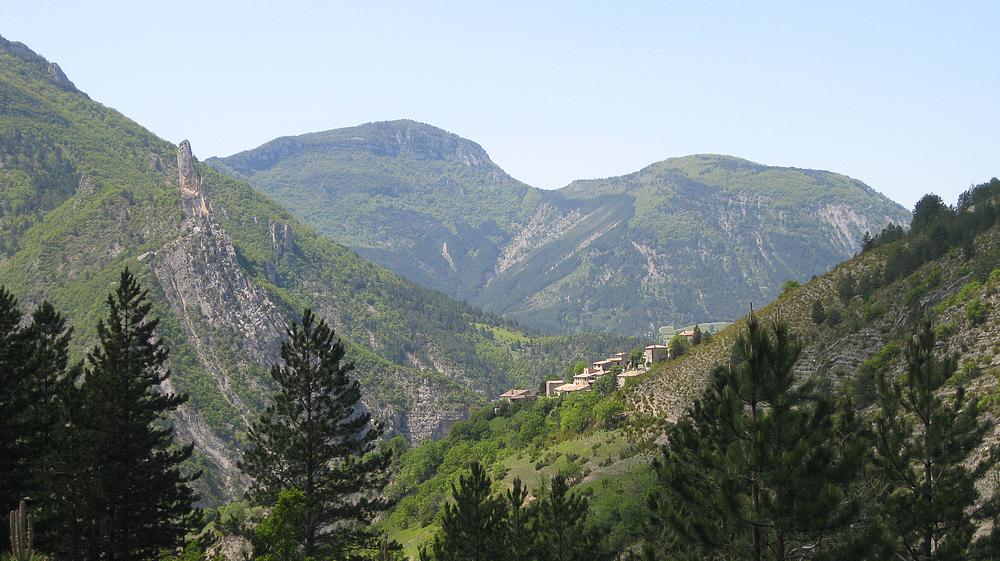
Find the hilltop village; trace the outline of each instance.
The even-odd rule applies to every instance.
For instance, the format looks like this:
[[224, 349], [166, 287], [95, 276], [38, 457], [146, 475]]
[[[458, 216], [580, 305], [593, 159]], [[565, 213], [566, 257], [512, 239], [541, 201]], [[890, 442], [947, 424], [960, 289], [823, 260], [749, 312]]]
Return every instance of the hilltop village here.
[[[554, 398], [568, 393], [591, 391], [598, 381], [606, 376], [615, 377], [617, 387], [622, 388], [628, 380], [646, 373], [655, 363], [665, 360], [681, 353], [683, 349], [700, 343], [710, 337], [710, 331], [702, 332], [698, 325], [691, 329], [686, 329], [676, 333], [669, 344], [656, 343], [645, 346], [640, 354], [637, 349], [630, 352], [619, 352], [594, 362], [573, 373], [571, 382], [565, 378], [546, 380], [544, 384], [545, 397]], [[499, 400], [511, 403], [517, 403], [537, 398], [541, 389], [512, 388], [499, 396]]]

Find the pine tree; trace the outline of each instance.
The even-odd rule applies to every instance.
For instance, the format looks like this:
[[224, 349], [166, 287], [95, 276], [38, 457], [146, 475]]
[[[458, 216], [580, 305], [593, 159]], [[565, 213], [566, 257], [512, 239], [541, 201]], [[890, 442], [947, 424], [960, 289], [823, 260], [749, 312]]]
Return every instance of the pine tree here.
[[570, 492], [566, 479], [560, 474], [552, 479], [548, 493], [539, 499], [533, 528], [536, 541], [536, 560], [541, 561], [595, 561], [603, 558], [599, 542], [586, 525], [589, 512], [589, 500], [576, 493]]
[[[65, 321], [47, 301], [35, 308], [28, 325], [20, 326], [21, 316], [13, 296], [0, 288], [0, 386], [3, 390], [0, 394], [0, 478], [1, 500], [6, 504], [16, 504], [21, 497], [29, 497], [36, 509], [41, 508], [39, 528], [44, 529], [49, 509], [55, 502], [48, 487], [52, 468], [62, 450], [63, 438], [63, 400], [73, 381], [67, 370], [68, 347], [71, 330], [66, 327]], [[0, 545], [6, 545], [6, 534], [0, 541]]]
[[837, 283], [837, 291], [840, 299], [844, 305], [848, 305], [857, 292], [857, 285], [854, 277], [851, 272], [847, 272], [839, 277]]
[[526, 505], [527, 489], [519, 478], [515, 478], [511, 488], [504, 495], [506, 511], [505, 523], [506, 533], [506, 558], [510, 561], [531, 561], [533, 541], [529, 526], [532, 514], [531, 509]]
[[797, 383], [792, 372], [802, 348], [783, 323], [766, 330], [751, 313], [747, 332], [737, 337], [731, 364], [717, 369], [707, 390], [692, 410], [671, 433], [662, 459], [656, 466], [661, 489], [651, 499], [652, 522], [648, 532], [652, 540], [677, 558], [774, 559], [779, 561], [808, 557], [848, 524], [854, 509], [842, 489], [860, 466], [865, 447], [854, 422], [837, 423], [836, 407], [810, 382]]
[[31, 480], [27, 492], [39, 509], [37, 532], [43, 537], [65, 531], [48, 523], [58, 516], [57, 511], [70, 508], [58, 483], [62, 475], [71, 472], [74, 461], [66, 452], [74, 445], [66, 428], [70, 420], [68, 403], [75, 395], [74, 381], [79, 377], [80, 366], [68, 367], [69, 345], [73, 329], [67, 326], [65, 318], [48, 302], [44, 302], [32, 312], [31, 321], [24, 333], [24, 367], [30, 381], [30, 401], [24, 412], [24, 438], [26, 453], [23, 459], [24, 468]]
[[861, 248], [861, 252], [867, 252], [876, 247], [876, 241], [869, 230], [866, 230], [863, 236], [862, 241]]
[[703, 334], [699, 326], [696, 324], [693, 330], [692, 344], [697, 345], [701, 344], [703, 339]]
[[505, 558], [507, 537], [505, 529], [505, 507], [503, 501], [491, 495], [491, 479], [481, 464], [476, 461], [470, 465], [470, 473], [461, 476], [458, 485], [452, 485], [452, 502], [447, 503], [444, 507], [440, 531], [432, 543], [435, 561], [497, 561]]
[[905, 349], [906, 375], [902, 379], [892, 380], [882, 372], [878, 378], [878, 409], [875, 419], [876, 446], [875, 463], [885, 485], [885, 492], [879, 499], [880, 510], [894, 545], [896, 558], [917, 561], [950, 561], [976, 558], [977, 549], [997, 537], [986, 535], [976, 538], [976, 519], [986, 515], [995, 515], [1000, 507], [1000, 497], [995, 490], [992, 496], [983, 500], [976, 488], [976, 482], [997, 464], [997, 452], [993, 453], [970, 466], [965, 463], [968, 457], [980, 447], [989, 429], [988, 423], [981, 419], [977, 401], [968, 397], [960, 383], [956, 386], [952, 396], [946, 399], [942, 390], [956, 372], [956, 357], [938, 358], [934, 352], [934, 337], [929, 321], [925, 320], [920, 331], [909, 340]]
[[245, 452], [241, 467], [253, 480], [249, 495], [256, 504], [273, 504], [282, 490], [298, 489], [304, 496], [304, 524], [301, 545], [305, 557], [345, 558], [353, 550], [371, 545], [374, 537], [369, 528], [372, 518], [388, 505], [381, 493], [386, 481], [391, 451], [375, 449], [381, 430], [363, 408], [359, 383], [349, 376], [354, 364], [344, 361], [345, 348], [329, 326], [307, 309], [300, 324], [292, 323], [281, 348], [282, 363], [272, 366], [271, 375], [279, 387], [273, 402], [249, 431], [250, 448]]
[[169, 353], [155, 333], [159, 321], [149, 317], [150, 305], [145, 292], [127, 268], [121, 275], [117, 288], [107, 299], [108, 316], [98, 324], [99, 343], [89, 352], [72, 429], [76, 450], [70, 453], [80, 459], [68, 491], [74, 503], [58, 524], [72, 534], [74, 541], [63, 543], [60, 558], [79, 560], [135, 561], [157, 559], [162, 551], [180, 545], [194, 518], [193, 504], [197, 498], [189, 485], [199, 474], [185, 474], [180, 466], [192, 453], [193, 445], [179, 446], [174, 445], [174, 433], [165, 416], [186, 401], [186, 396], [167, 393], [160, 386], [170, 378], [170, 372], [164, 365]]
[[[22, 316], [15, 297], [3, 287], [0, 287], [0, 506], [4, 512], [18, 504], [21, 498], [25, 496], [27, 481], [20, 461], [23, 455], [22, 436], [24, 429], [22, 421], [22, 412], [27, 408], [28, 398], [22, 365], [24, 357], [20, 324]], [[9, 546], [7, 532], [0, 532], [0, 545], [5, 551]]]
[[815, 299], [812, 305], [811, 314], [811, 318], [814, 324], [818, 325], [823, 323], [826, 319], [826, 311], [820, 299]]

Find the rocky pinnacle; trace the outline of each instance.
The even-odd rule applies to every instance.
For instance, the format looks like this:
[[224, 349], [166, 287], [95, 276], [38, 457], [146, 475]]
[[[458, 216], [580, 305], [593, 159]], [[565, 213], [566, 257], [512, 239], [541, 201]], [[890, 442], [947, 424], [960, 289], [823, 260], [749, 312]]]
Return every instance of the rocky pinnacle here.
[[208, 216], [208, 211], [201, 177], [196, 167], [196, 161], [192, 154], [191, 147], [189, 141], [183, 140], [177, 148], [177, 157], [180, 188], [183, 207], [187, 218]]

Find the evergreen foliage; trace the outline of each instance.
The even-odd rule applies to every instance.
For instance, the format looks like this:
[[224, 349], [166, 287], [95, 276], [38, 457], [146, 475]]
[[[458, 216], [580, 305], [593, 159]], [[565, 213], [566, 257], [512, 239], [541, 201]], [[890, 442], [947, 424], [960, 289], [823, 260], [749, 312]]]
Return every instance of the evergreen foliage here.
[[183, 403], [187, 397], [160, 391], [160, 386], [170, 378], [170, 371], [164, 367], [168, 352], [156, 335], [157, 320], [149, 317], [150, 302], [128, 269], [121, 274], [116, 290], [107, 298], [108, 316], [98, 324], [99, 343], [88, 354], [83, 381], [79, 389], [79, 402], [70, 431], [74, 444], [73, 459], [79, 462], [66, 485], [77, 502], [62, 506], [52, 523], [54, 535], [65, 529], [68, 534], [55, 539], [61, 559], [87, 561], [99, 559], [113, 561], [153, 560], [163, 552], [179, 545], [194, 520], [193, 504], [197, 498], [189, 485], [199, 474], [184, 474], [180, 465], [191, 456], [192, 445], [175, 446], [173, 430], [165, 416]]
[[650, 499], [649, 541], [663, 553], [712, 559], [799, 559], [826, 544], [850, 522], [854, 507], [846, 499], [843, 487], [856, 474], [864, 448], [853, 422], [839, 423], [834, 405], [811, 383], [796, 384], [792, 372], [802, 348], [784, 323], [765, 328], [751, 313], [747, 332], [737, 337], [731, 363], [716, 370], [709, 387], [690, 412], [670, 433], [670, 438], [656, 467], [661, 488]]
[[291, 323], [281, 349], [282, 363], [272, 366], [271, 376], [279, 386], [274, 401], [251, 427], [249, 435], [250, 447], [245, 453], [241, 466], [253, 480], [250, 495], [256, 504], [272, 504], [283, 491], [295, 489], [302, 493], [303, 529], [299, 545], [305, 558], [317, 557], [341, 559], [351, 558], [358, 549], [370, 546], [373, 536], [368, 527], [373, 517], [388, 505], [381, 492], [385, 484], [391, 453], [375, 446], [382, 430], [362, 407], [359, 383], [349, 375], [354, 365], [344, 361], [344, 346], [325, 322], [306, 308], [301, 323]]
[[811, 319], [814, 324], [818, 325], [824, 323], [826, 319], [826, 312], [821, 300], [815, 299], [813, 302], [811, 312]]
[[906, 232], [902, 227], [891, 225], [874, 237], [866, 247], [870, 250], [884, 246], [889, 246], [883, 278], [879, 284], [887, 284], [912, 272], [922, 265], [941, 256], [953, 247], [963, 248], [963, 255], [968, 259], [972, 257], [971, 246], [975, 236], [994, 226], [1000, 218], [1000, 179], [994, 178], [987, 182], [973, 187], [960, 195], [958, 203], [954, 208], [948, 207], [937, 195], [926, 195], [915, 206], [910, 231]]
[[548, 492], [539, 499], [536, 514], [535, 527], [537, 550], [536, 558], [540, 561], [581, 561], [600, 560], [603, 556], [596, 538], [586, 525], [589, 512], [589, 504], [586, 498], [571, 492], [564, 476], [558, 475], [552, 479]]
[[[553, 477], [548, 487], [539, 491], [539, 496], [532, 504], [525, 503], [529, 493], [519, 479], [514, 480], [510, 489], [497, 495], [491, 492], [492, 480], [479, 462], [472, 462], [468, 473], [461, 476], [457, 485], [452, 486], [451, 501], [444, 506], [440, 530], [431, 544], [434, 561], [579, 561], [602, 560], [606, 555], [592, 529], [587, 524], [590, 506], [587, 498], [571, 491], [566, 478], [561, 475]], [[425, 550], [421, 554], [422, 558], [430, 557]]]
[[[986, 516], [995, 516], [1000, 510], [1000, 492], [994, 488], [986, 499], [980, 496], [975, 484], [997, 464], [1000, 451], [994, 449], [970, 464], [965, 461], [979, 449], [991, 426], [981, 416], [977, 402], [966, 395], [964, 387], [959, 383], [950, 397], [942, 396], [940, 390], [953, 379], [958, 364], [954, 357], [939, 358], [935, 352], [935, 339], [929, 321], [925, 321], [920, 331], [912, 336], [905, 347], [906, 374], [896, 381], [884, 373], [878, 375], [878, 410], [874, 420], [876, 450], [875, 465], [885, 487], [879, 498], [880, 510], [894, 557], [914, 561], [952, 561], [995, 557], [997, 550], [988, 553], [988, 547], [996, 545], [993, 526], [986, 535], [976, 536], [977, 522]], [[940, 212], [930, 200], [928, 213]]]
[[469, 474], [461, 476], [458, 484], [452, 487], [452, 502], [446, 503], [443, 510], [441, 530], [432, 545], [435, 561], [494, 561], [504, 558], [508, 541], [506, 533], [506, 512], [504, 500], [491, 494], [491, 479], [481, 464], [476, 461], [470, 465]]

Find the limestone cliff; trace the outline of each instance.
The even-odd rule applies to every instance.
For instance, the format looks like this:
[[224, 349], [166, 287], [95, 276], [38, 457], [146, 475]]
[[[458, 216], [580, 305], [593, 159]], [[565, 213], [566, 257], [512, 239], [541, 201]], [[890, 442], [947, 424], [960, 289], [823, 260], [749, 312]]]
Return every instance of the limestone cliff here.
[[[246, 485], [236, 465], [240, 453], [232, 437], [244, 430], [254, 415], [268, 400], [270, 381], [266, 374], [269, 366], [279, 360], [280, 343], [285, 335], [285, 321], [300, 312], [275, 299], [250, 276], [238, 260], [236, 248], [207, 201], [204, 182], [188, 141], [177, 147], [178, 189], [184, 212], [176, 238], [154, 253], [152, 270], [190, 349], [227, 409], [234, 411], [242, 421], [220, 432], [205, 420], [208, 413], [190, 405], [181, 408], [176, 420], [181, 439], [194, 441], [204, 461], [211, 465], [212, 485], [222, 496], [237, 497]], [[414, 376], [405, 368], [387, 364], [379, 367], [359, 367], [355, 374], [365, 381], [363, 403], [392, 431], [416, 440], [442, 435], [448, 426], [465, 416], [467, 411], [444, 402], [438, 384], [424, 376]], [[278, 261], [295, 251], [292, 229], [288, 222], [270, 222], [268, 229], [269, 240]], [[372, 390], [392, 387], [409, 398], [404, 406], [382, 402], [372, 396]], [[328, 318], [336, 325], [340, 323], [334, 311]], [[271, 261], [269, 271], [276, 269]]]
[[185, 140], [180, 143], [177, 152], [177, 163], [179, 175], [181, 200], [185, 214], [188, 218], [207, 216], [208, 210], [201, 176], [196, 167], [197, 162], [192, 154], [191, 147], [189, 141]]

